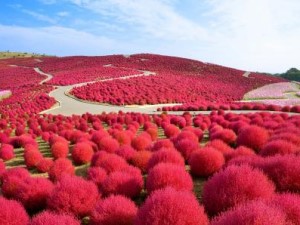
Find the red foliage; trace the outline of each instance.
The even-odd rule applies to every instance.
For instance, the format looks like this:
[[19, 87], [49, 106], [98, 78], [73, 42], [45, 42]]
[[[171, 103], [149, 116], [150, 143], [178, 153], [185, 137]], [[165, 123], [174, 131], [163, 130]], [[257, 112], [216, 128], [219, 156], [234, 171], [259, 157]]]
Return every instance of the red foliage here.
[[49, 172], [50, 169], [53, 165], [54, 161], [50, 158], [42, 158], [38, 163], [36, 166], [36, 167], [38, 171], [38, 172], [45, 173]]
[[105, 180], [107, 178], [107, 174], [105, 170], [100, 167], [90, 167], [87, 172], [87, 179], [93, 181], [98, 187], [99, 188], [100, 188], [102, 184]]
[[75, 169], [70, 160], [64, 158], [60, 158], [55, 161], [54, 162], [48, 173], [49, 174], [49, 178], [53, 181], [57, 181], [60, 180], [63, 175], [74, 175], [75, 173]]
[[273, 183], [260, 171], [256, 169], [252, 169], [251, 167], [243, 165], [244, 166], [230, 166], [221, 171], [217, 173], [205, 183], [203, 190], [202, 196], [204, 205], [207, 212], [212, 215], [215, 215], [230, 208], [244, 203], [252, 200], [261, 199], [269, 199], [274, 194], [275, 188]]
[[178, 191], [172, 188], [166, 188], [154, 192], [147, 198], [145, 202], [138, 211], [137, 216], [135, 220], [134, 225], [151, 225], [155, 224], [164, 225], [208, 225], [208, 219], [203, 207], [199, 205], [198, 201], [195, 197], [191, 192], [183, 191]]
[[120, 156], [124, 158], [126, 161], [130, 161], [133, 157], [136, 152], [130, 145], [125, 145], [121, 146], [121, 147], [117, 149], [115, 153]]
[[287, 218], [287, 224], [300, 224], [300, 196], [297, 194], [283, 193], [285, 194], [280, 194], [276, 195], [268, 202], [269, 204], [270, 205], [279, 209], [285, 213]]
[[170, 124], [168, 125], [164, 128], [164, 133], [167, 138], [173, 137], [179, 134], [180, 132], [180, 130], [177, 126]]
[[239, 147], [235, 149], [235, 150], [228, 153], [225, 153], [224, 156], [226, 160], [226, 162], [227, 162], [235, 158], [242, 156], [254, 156], [255, 154], [255, 152], [251, 149], [247, 147], [243, 146], [239, 146]]
[[144, 134], [142, 134], [138, 136], [133, 139], [131, 143], [132, 147], [138, 151], [141, 151], [146, 150], [151, 146], [152, 142], [151, 135], [147, 136]]
[[49, 209], [53, 210], [59, 213], [67, 213], [67, 214], [71, 213], [79, 217], [83, 217], [89, 215], [91, 211], [94, 207], [99, 197], [99, 193], [98, 192], [97, 187], [92, 181], [87, 181], [82, 178], [74, 176], [64, 176], [56, 185], [53, 191], [49, 197], [47, 203]]
[[199, 147], [199, 145], [197, 141], [194, 141], [187, 138], [183, 139], [182, 139], [175, 143], [175, 145], [176, 149], [180, 152], [185, 159], [186, 160], [188, 160], [192, 152], [198, 149]]
[[9, 160], [13, 158], [14, 158], [15, 154], [14, 153], [14, 147], [12, 145], [8, 144], [2, 144], [0, 148], [0, 158], [4, 160], [5, 161]]
[[59, 141], [55, 142], [51, 145], [51, 151], [52, 155], [55, 159], [62, 158], [66, 158], [68, 156], [69, 150], [69, 146], [67, 142]]
[[77, 164], [79, 165], [84, 164], [90, 162], [94, 153], [92, 146], [87, 142], [79, 142], [73, 146], [72, 154], [72, 158], [76, 165]]
[[105, 195], [112, 195], [110, 194], [116, 195], [120, 194], [131, 198], [137, 197], [140, 193], [142, 189], [144, 184], [142, 175], [140, 170], [136, 168], [133, 167], [128, 170], [114, 172], [108, 175], [101, 187], [103, 187], [101, 189]]
[[255, 125], [251, 125], [246, 127], [239, 132], [237, 139], [237, 145], [242, 145], [253, 149], [257, 152], [259, 152], [263, 146], [267, 141], [269, 137], [269, 134], [267, 130], [261, 127]]
[[99, 201], [96, 205], [91, 214], [90, 221], [89, 225], [111, 225], [115, 224], [122, 225], [132, 225], [135, 218], [138, 210], [137, 207], [134, 202], [127, 198], [122, 196], [117, 195], [115, 196], [111, 196], [105, 199]]
[[283, 156], [279, 155], [277, 156], [271, 157], [264, 161], [263, 165], [261, 166], [265, 174], [276, 184], [276, 188], [280, 191], [300, 192], [300, 156], [288, 155]]
[[225, 162], [224, 155], [220, 152], [211, 147], [205, 147], [197, 150], [190, 154], [189, 161], [188, 161], [191, 168], [191, 171], [193, 175], [204, 177], [210, 176], [212, 175], [221, 169]]
[[0, 181], [2, 178], [2, 176], [5, 171], [5, 164], [0, 158]]
[[151, 151], [157, 151], [161, 149], [162, 148], [176, 149], [175, 148], [173, 142], [169, 139], [159, 139], [161, 140], [157, 140], [153, 145], [151, 149]]
[[277, 154], [284, 155], [289, 154], [293, 154], [300, 151], [299, 147], [296, 146], [290, 142], [284, 140], [280, 140], [280, 139], [278, 140], [274, 140], [266, 143], [263, 147], [259, 154], [263, 156], [273, 156]]
[[216, 139], [211, 141], [206, 144], [206, 147], [212, 147], [224, 154], [227, 154], [233, 152], [233, 149], [223, 141], [218, 139]]
[[222, 129], [222, 130], [215, 132], [211, 134], [210, 139], [211, 140], [219, 139], [230, 145], [235, 143], [237, 137], [234, 131], [230, 129]]
[[222, 225], [245, 224], [257, 224], [266, 225], [270, 224], [275, 225], [285, 225], [289, 224], [287, 222], [285, 213], [277, 208], [272, 206], [268, 205], [262, 201], [253, 201], [248, 203], [234, 208], [221, 214], [215, 218], [211, 223], [211, 225]]
[[149, 161], [148, 160], [147, 170], [151, 169], [152, 168], [159, 163], [170, 163], [175, 164], [180, 166], [184, 166], [185, 164], [184, 159], [178, 151], [167, 148], [161, 148], [161, 149], [153, 153]]
[[152, 192], [158, 189], [164, 188], [169, 186], [174, 188], [177, 190], [181, 190], [192, 191], [193, 189], [193, 182], [191, 177], [188, 172], [185, 171], [185, 167], [176, 165], [175, 164], [165, 163], [159, 163], [159, 164], [152, 168], [149, 172], [147, 178], [146, 184], [146, 188], [148, 192]]
[[1, 225], [27, 225], [29, 221], [29, 217], [26, 212], [22, 205], [18, 202], [13, 200], [9, 200], [4, 198], [0, 196], [0, 202], [1, 208], [0, 213]]
[[58, 214], [50, 211], [44, 211], [34, 216], [31, 221], [28, 225], [57, 225], [55, 224], [64, 225], [79, 225], [81, 224], [80, 221], [69, 215], [62, 214]]
[[115, 154], [109, 153], [102, 151], [95, 153], [92, 158], [91, 165], [91, 166], [96, 167], [100, 167], [104, 169], [108, 174], [112, 172], [120, 171], [124, 169], [128, 166], [127, 162], [121, 157]]
[[142, 172], [146, 172], [147, 170], [148, 163], [152, 155], [152, 152], [148, 151], [140, 151], [135, 153], [131, 160], [131, 163], [135, 166], [139, 168]]
[[25, 151], [24, 154], [24, 160], [27, 167], [27, 168], [31, 169], [29, 168], [35, 168], [38, 163], [42, 160], [43, 156], [38, 150], [32, 150], [30, 151]]
[[109, 137], [105, 137], [101, 138], [101, 140], [97, 143], [99, 148], [99, 150], [101, 150], [111, 153], [113, 153], [120, 147], [119, 142], [111, 137], [107, 136]]

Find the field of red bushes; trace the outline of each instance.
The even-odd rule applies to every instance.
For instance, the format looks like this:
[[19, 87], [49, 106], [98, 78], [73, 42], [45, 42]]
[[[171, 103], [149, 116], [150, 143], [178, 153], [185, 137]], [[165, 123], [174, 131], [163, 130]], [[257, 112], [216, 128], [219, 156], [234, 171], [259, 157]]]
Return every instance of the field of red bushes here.
[[[127, 57], [120, 55], [97, 57], [47, 57], [37, 60], [33, 58], [0, 60], [0, 90], [10, 90], [12, 95], [0, 102], [0, 225], [183, 225], [300, 225], [300, 116], [288, 112], [300, 112], [300, 106], [286, 107], [249, 103], [232, 103], [250, 90], [271, 83], [282, 82], [280, 78], [254, 73], [248, 78], [243, 76], [243, 71], [187, 59], [147, 54], [140, 54]], [[167, 111], [212, 111], [209, 115], [198, 114], [186, 112], [181, 115], [173, 115], [165, 113], [151, 115], [139, 113], [106, 113], [65, 116], [39, 113], [53, 106], [56, 100], [47, 95], [56, 87], [91, 81], [95, 83], [75, 88], [70, 93], [83, 100], [120, 105], [169, 103], [180, 102], [183, 106], [165, 107], [158, 110]], [[104, 79], [114, 79], [143, 73], [149, 70], [153, 75], [99, 82]], [[261, 112], [243, 114], [225, 113], [225, 110], [260, 110]], [[34, 67], [53, 75], [53, 79], [45, 83], [41, 82], [47, 77], [35, 72]], [[266, 111], [277, 111], [277, 114]]]
[[27, 225], [66, 224], [74, 224], [109, 225], [113, 224], [136, 225], [202, 225], [257, 224], [252, 221], [260, 221], [260, 224], [300, 224], [300, 116], [290, 116], [286, 113], [274, 114], [265, 112], [240, 115], [231, 113], [226, 114], [221, 109], [208, 115], [193, 115], [186, 113], [180, 116], [163, 114], [159, 115], [150, 115], [135, 113], [85, 114], [81, 116], [62, 116], [30, 114], [2, 116], [0, 120], [0, 136], [1, 224]]

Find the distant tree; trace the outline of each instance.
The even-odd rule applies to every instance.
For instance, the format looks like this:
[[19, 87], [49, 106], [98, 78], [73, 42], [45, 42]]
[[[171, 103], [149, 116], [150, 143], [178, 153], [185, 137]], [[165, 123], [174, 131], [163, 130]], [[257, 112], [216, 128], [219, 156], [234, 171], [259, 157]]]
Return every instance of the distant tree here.
[[282, 77], [289, 80], [300, 81], [300, 70], [299, 70], [296, 68], [292, 68], [290, 69], [285, 73], [281, 74], [281, 78]]

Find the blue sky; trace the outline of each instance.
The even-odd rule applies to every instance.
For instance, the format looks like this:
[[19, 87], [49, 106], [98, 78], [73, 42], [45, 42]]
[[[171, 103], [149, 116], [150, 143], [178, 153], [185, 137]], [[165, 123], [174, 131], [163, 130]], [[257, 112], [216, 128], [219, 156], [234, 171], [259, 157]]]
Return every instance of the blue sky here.
[[252, 71], [282, 72], [291, 67], [300, 67], [300, 0], [294, 0], [8, 0], [10, 1], [0, 0], [0, 50], [35, 52], [61, 56], [68, 55], [97, 55], [118, 54], [151, 53], [180, 56]]

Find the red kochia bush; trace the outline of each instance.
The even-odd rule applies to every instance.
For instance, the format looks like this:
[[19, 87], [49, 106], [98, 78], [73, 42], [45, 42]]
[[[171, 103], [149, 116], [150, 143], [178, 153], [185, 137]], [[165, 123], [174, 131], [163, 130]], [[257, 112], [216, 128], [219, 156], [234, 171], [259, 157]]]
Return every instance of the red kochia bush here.
[[153, 145], [151, 149], [151, 151], [157, 151], [161, 149], [162, 148], [176, 149], [175, 148], [173, 142], [169, 139], [159, 139], [161, 140], [157, 140]]
[[265, 225], [270, 225], [268, 224], [277, 225], [287, 225], [286, 216], [284, 212], [277, 208], [268, 205], [262, 201], [253, 201], [237, 207], [225, 212], [220, 215], [214, 219], [211, 223], [211, 225], [243, 225], [241, 224], [250, 225], [256, 224]]
[[191, 167], [191, 171], [193, 175], [206, 177], [213, 174], [221, 169], [225, 162], [224, 155], [220, 152], [211, 147], [205, 147], [201, 149], [199, 149], [191, 153], [190, 157], [188, 162]]
[[69, 215], [59, 214], [48, 211], [43, 211], [42, 213], [35, 215], [31, 221], [28, 225], [59, 225], [80, 225], [80, 221]]
[[223, 141], [219, 139], [216, 139], [211, 141], [206, 144], [206, 147], [212, 147], [224, 154], [231, 153], [233, 150], [230, 146]]
[[173, 137], [180, 133], [180, 130], [177, 126], [171, 124], [167, 125], [164, 129], [164, 133], [167, 138]]
[[198, 142], [191, 140], [187, 138], [183, 139], [182, 139], [175, 143], [175, 145], [176, 149], [180, 152], [185, 159], [186, 161], [189, 158], [191, 153], [197, 149], [198, 149], [199, 145]]
[[9, 160], [13, 158], [14, 158], [15, 154], [14, 153], [14, 147], [12, 145], [8, 144], [2, 144], [0, 148], [0, 158], [4, 160], [5, 161]]
[[178, 191], [172, 188], [166, 188], [154, 192], [147, 198], [145, 202], [138, 211], [137, 216], [135, 220], [134, 225], [195, 225], [208, 225], [208, 219], [203, 207], [199, 205], [199, 204], [193, 193], [186, 191]]
[[0, 224], [3, 225], [27, 225], [29, 221], [29, 217], [26, 212], [25, 210], [19, 202], [13, 200], [9, 200], [4, 198], [0, 196], [0, 203], [1, 207], [0, 214]]
[[235, 149], [235, 150], [228, 153], [225, 153], [224, 155], [226, 162], [227, 162], [235, 158], [242, 156], [254, 156], [255, 154], [255, 152], [251, 149], [247, 147], [243, 146], [239, 146], [239, 147]]
[[117, 149], [115, 153], [120, 156], [124, 158], [126, 161], [130, 161], [133, 157], [136, 151], [131, 147], [133, 146], [128, 145], [125, 145], [121, 146], [121, 147]]
[[152, 141], [151, 137], [149, 137], [145, 135], [141, 134], [143, 135], [138, 136], [133, 139], [131, 143], [132, 147], [138, 151], [140, 151], [147, 150], [150, 146], [152, 142]]
[[269, 136], [269, 134], [267, 130], [261, 127], [255, 125], [251, 125], [244, 128], [239, 132], [237, 139], [237, 144], [238, 146], [242, 145], [253, 149], [257, 152], [259, 152], [263, 146], [268, 140]]
[[119, 194], [124, 195], [131, 198], [135, 197], [139, 195], [144, 185], [143, 178], [141, 172], [138, 168], [128, 166], [128, 169], [121, 171], [114, 172], [108, 175], [108, 176], [103, 183], [101, 187], [103, 187], [101, 189], [105, 195], [115, 194]]
[[280, 191], [300, 192], [300, 157], [298, 156], [290, 155], [280, 156], [282, 155], [278, 155], [273, 157], [267, 158], [262, 165], [262, 168], [265, 174], [267, 174], [270, 179], [276, 184], [276, 188]]
[[297, 194], [286, 193], [282, 194], [279, 194], [274, 196], [268, 203], [273, 206], [278, 208], [284, 212], [285, 212], [286, 216], [287, 216], [287, 220], [289, 223], [290, 224], [300, 224], [300, 196]]
[[140, 151], [135, 153], [131, 160], [131, 163], [135, 166], [139, 168], [142, 172], [146, 172], [147, 170], [147, 166], [150, 159], [152, 155], [152, 152], [148, 151]]
[[175, 164], [180, 166], [184, 166], [185, 164], [184, 159], [178, 151], [166, 148], [162, 148], [158, 151], [154, 152], [149, 161], [148, 160], [148, 164], [147, 168], [148, 170], [152, 168], [159, 163], [163, 163], [162, 162], [166, 163], [170, 163]]
[[51, 151], [52, 155], [55, 159], [60, 158], [66, 158], [69, 152], [69, 147], [67, 142], [62, 141], [58, 141], [58, 142], [53, 143], [51, 147]]
[[33, 150], [29, 151], [25, 151], [24, 154], [24, 160], [27, 168], [32, 168], [36, 167], [37, 164], [41, 161], [43, 157], [41, 153], [37, 150]]
[[38, 171], [39, 172], [44, 173], [49, 172], [49, 171], [52, 166], [54, 162], [51, 158], [42, 158], [38, 163], [36, 166], [36, 167]]
[[91, 214], [90, 221], [89, 225], [100, 225], [98, 224], [105, 225], [132, 225], [137, 213], [137, 208], [134, 202], [127, 198], [123, 196], [115, 195], [117, 196], [111, 196], [105, 199], [99, 201], [96, 205]]
[[245, 165], [243, 166], [230, 166], [221, 171], [217, 173], [205, 183], [202, 194], [204, 206], [209, 214], [214, 215], [233, 207], [255, 199], [267, 199], [271, 197], [274, 193], [275, 189], [274, 185], [267, 177], [264, 173], [259, 170], [250, 167]]
[[2, 176], [5, 171], [5, 164], [0, 158], [0, 181], [2, 178]]
[[55, 211], [59, 213], [71, 213], [79, 217], [83, 217], [88, 215], [95, 205], [96, 201], [98, 200], [99, 194], [96, 185], [90, 181], [87, 181], [82, 178], [75, 176], [64, 176], [56, 185], [52, 193], [48, 199], [47, 204], [50, 209]]
[[265, 156], [272, 156], [278, 154], [282, 155], [291, 154], [295, 153], [299, 151], [299, 147], [296, 146], [290, 142], [284, 140], [280, 140], [274, 140], [269, 142], [265, 144], [260, 152], [260, 155]]
[[57, 159], [53, 164], [48, 173], [49, 174], [49, 178], [53, 181], [55, 181], [59, 180], [62, 176], [67, 174], [70, 175], [74, 175], [75, 173], [75, 169], [70, 160], [63, 158], [59, 158], [61, 159]]
[[54, 187], [53, 183], [47, 179], [45, 178], [37, 178], [27, 177], [29, 178], [25, 179], [21, 187], [16, 194], [16, 199], [20, 201], [29, 212], [36, 212], [36, 211], [44, 209], [46, 207], [46, 203], [47, 199], [52, 191]]
[[191, 176], [186, 171], [184, 166], [180, 166], [168, 163], [159, 163], [149, 171], [148, 178], [147, 176], [146, 188], [148, 192], [151, 192], [158, 189], [164, 188], [168, 186], [175, 188], [177, 190], [181, 190], [192, 191], [193, 189], [193, 182]]
[[119, 147], [120, 146], [118, 141], [109, 136], [105, 137], [104, 137], [97, 143], [100, 151], [101, 150], [111, 153], [114, 153]]
[[79, 165], [84, 164], [90, 162], [94, 153], [92, 146], [88, 143], [84, 142], [80, 142], [76, 144], [75, 144], [72, 151], [72, 158], [76, 165], [77, 164]]
[[99, 188], [100, 188], [102, 184], [105, 180], [107, 178], [107, 174], [105, 170], [103, 168], [99, 167], [90, 167], [87, 172], [87, 179], [93, 181], [98, 187]]
[[234, 144], [236, 140], [237, 137], [234, 131], [230, 129], [222, 129], [222, 130], [212, 133], [210, 137], [210, 140], [220, 139], [221, 140], [228, 144]]
[[122, 170], [128, 166], [127, 162], [121, 157], [115, 154], [108, 153], [103, 151], [102, 151], [95, 153], [92, 158], [91, 165], [91, 166], [96, 167], [100, 167], [104, 169], [108, 174], [112, 172], [118, 171]]

